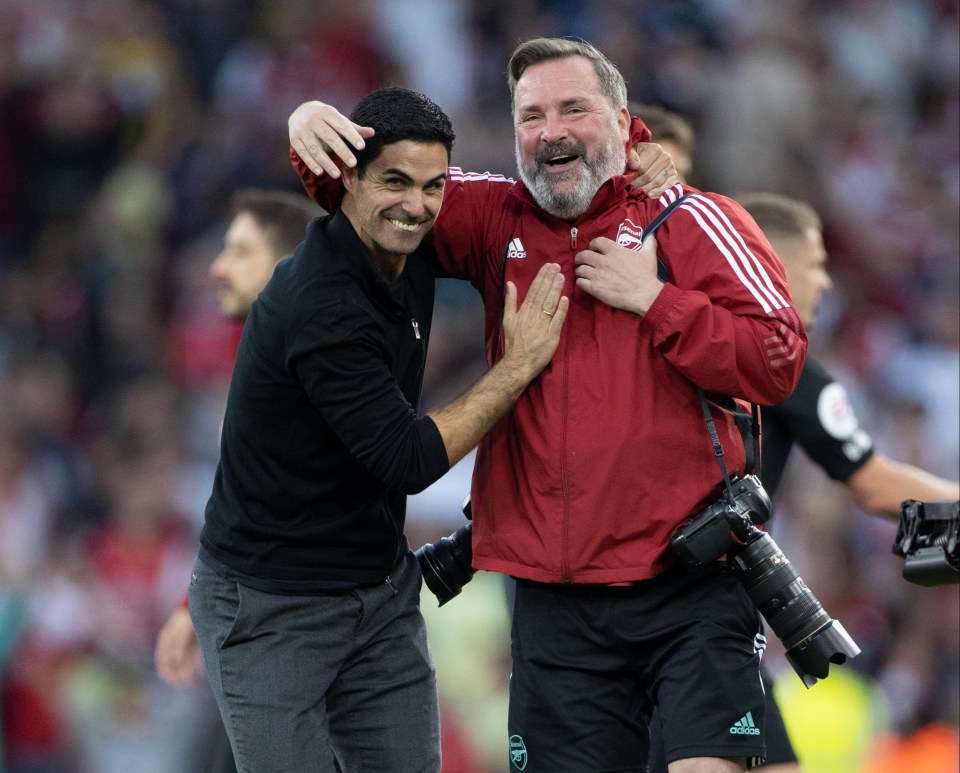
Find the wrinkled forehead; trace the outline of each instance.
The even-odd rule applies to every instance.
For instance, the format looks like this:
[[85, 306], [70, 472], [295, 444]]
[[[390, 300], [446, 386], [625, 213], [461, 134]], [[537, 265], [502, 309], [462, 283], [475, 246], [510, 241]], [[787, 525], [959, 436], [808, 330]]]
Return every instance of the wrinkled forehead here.
[[518, 79], [514, 94], [514, 110], [545, 106], [549, 104], [580, 102], [590, 102], [603, 99], [598, 76], [591, 62], [580, 55], [547, 60], [530, 65]]
[[397, 175], [407, 178], [415, 184], [425, 184], [438, 178], [444, 179], [449, 162], [449, 155], [445, 146], [438, 142], [426, 142], [415, 140], [401, 140], [383, 146], [381, 153], [367, 166], [367, 172], [380, 176]]

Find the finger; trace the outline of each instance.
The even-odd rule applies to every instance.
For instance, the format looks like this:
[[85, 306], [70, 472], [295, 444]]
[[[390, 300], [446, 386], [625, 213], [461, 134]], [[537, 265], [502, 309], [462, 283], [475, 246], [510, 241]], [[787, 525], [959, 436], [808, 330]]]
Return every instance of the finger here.
[[341, 118], [339, 121], [322, 122], [312, 129], [304, 128], [291, 133], [291, 144], [301, 158], [315, 174], [321, 175], [325, 172], [335, 178], [340, 176], [340, 169], [337, 159], [345, 165], [352, 167], [356, 165], [356, 158], [351, 149], [363, 149], [366, 138], [373, 136], [374, 130], [369, 127], [363, 127]]
[[[531, 284], [524, 302], [524, 305], [538, 313], [547, 305], [547, 299], [554, 277], [559, 274], [559, 264], [549, 263], [542, 266]], [[553, 310], [555, 304], [545, 307], [548, 312]]]
[[649, 198], [658, 199], [666, 191], [681, 182], [679, 176], [675, 170], [669, 169], [663, 171], [658, 178], [655, 185], [650, 185], [644, 189]]
[[617, 242], [607, 237], [597, 237], [590, 242], [591, 250], [601, 255], [605, 255], [612, 251], [617, 246]]
[[563, 324], [568, 312], [570, 300], [568, 296], [561, 296], [559, 300], [556, 311], [551, 319], [550, 326], [550, 330], [558, 330]]
[[364, 127], [344, 119], [321, 128], [319, 135], [327, 145], [329, 155], [337, 157], [346, 165], [352, 167], [356, 165], [356, 158], [353, 153], [353, 149], [362, 150], [365, 146], [365, 137], [373, 137], [374, 130], [370, 127]]
[[558, 272], [553, 276], [552, 280], [547, 287], [545, 296], [541, 309], [550, 316], [554, 315], [559, 307], [561, 296], [565, 281], [563, 274]]
[[637, 172], [633, 181], [634, 186], [646, 189], [645, 186], [656, 181], [657, 176], [661, 174], [671, 163], [670, 156], [663, 152], [661, 146], [651, 143], [639, 143], [633, 147], [633, 151], [636, 155], [636, 166], [631, 168]]
[[637, 173], [631, 183], [635, 187], [640, 187], [650, 198], [657, 199], [667, 190], [681, 181], [672, 159], [659, 145], [652, 143], [646, 143], [635, 146], [639, 153], [641, 172]]
[[290, 134], [291, 145], [297, 153], [300, 158], [314, 174], [321, 176], [325, 173], [335, 178], [340, 177], [340, 171], [338, 165], [327, 151], [328, 146], [321, 136], [311, 131], [297, 131]]
[[504, 311], [504, 315], [505, 323], [508, 318], [511, 318], [517, 314], [517, 290], [516, 286], [513, 282], [508, 280], [506, 284]]

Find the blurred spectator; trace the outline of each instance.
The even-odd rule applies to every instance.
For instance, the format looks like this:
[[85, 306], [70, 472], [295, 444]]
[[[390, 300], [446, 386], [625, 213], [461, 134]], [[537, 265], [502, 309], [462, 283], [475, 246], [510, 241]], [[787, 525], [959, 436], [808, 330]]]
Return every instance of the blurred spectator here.
[[[514, 162], [501, 64], [520, 38], [566, 34], [587, 37], [610, 53], [626, 77], [631, 98], [665, 105], [689, 118], [698, 138], [696, 186], [736, 194], [759, 187], [810, 200], [823, 217], [835, 288], [812, 335], [812, 345], [847, 387], [857, 412], [881, 450], [954, 480], [960, 473], [960, 220], [960, 5], [954, 0], [810, 0], [775, 4], [760, 0], [403, 0], [5, 0], [0, 6], [0, 412], [0, 711], [4, 773], [190, 770], [189, 762], [150, 756], [191, 748], [188, 741], [126, 759], [154, 723], [174, 728], [200, 697], [152, 682], [150, 655], [139, 646], [182, 593], [181, 550], [194, 545], [197, 514], [209, 489], [211, 457], [234, 340], [207, 307], [181, 305], [184, 296], [208, 296], [206, 243], [237, 186], [300, 188], [288, 164], [283, 121], [304, 98], [336, 95], [348, 109], [368, 90], [389, 83], [419, 88], [450, 110], [459, 138], [453, 161], [464, 168], [512, 173]], [[890, 554], [894, 525], [868, 518], [798, 455], [781, 489], [776, 538], [821, 601], [865, 649], [852, 670], [878, 680], [890, 705], [891, 737], [870, 756], [876, 773], [896, 768], [906, 750], [919, 773], [925, 748], [957, 738], [960, 631], [955, 590], [910, 587], [899, 574], [903, 564]], [[445, 608], [429, 612], [445, 706], [470, 751], [494, 744], [508, 680], [493, 652], [508, 647], [504, 621], [490, 622], [482, 637], [462, 632], [497, 614], [478, 582]], [[441, 282], [423, 407], [443, 401], [485, 367], [473, 291]], [[466, 466], [408, 505], [411, 530], [432, 541], [460, 525]], [[485, 690], [463, 683], [474, 662], [488, 676]], [[826, 534], [839, 548], [824, 552]]]

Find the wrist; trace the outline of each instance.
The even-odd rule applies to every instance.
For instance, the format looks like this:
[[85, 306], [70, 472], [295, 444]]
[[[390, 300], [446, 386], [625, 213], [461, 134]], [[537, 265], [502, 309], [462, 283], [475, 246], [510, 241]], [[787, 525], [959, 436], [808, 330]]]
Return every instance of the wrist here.
[[504, 388], [512, 388], [519, 395], [539, 372], [531, 359], [513, 351], [508, 351], [494, 367]]
[[657, 280], [655, 287], [643, 288], [637, 295], [632, 310], [636, 313], [642, 316], [647, 314], [663, 290], [664, 285]]

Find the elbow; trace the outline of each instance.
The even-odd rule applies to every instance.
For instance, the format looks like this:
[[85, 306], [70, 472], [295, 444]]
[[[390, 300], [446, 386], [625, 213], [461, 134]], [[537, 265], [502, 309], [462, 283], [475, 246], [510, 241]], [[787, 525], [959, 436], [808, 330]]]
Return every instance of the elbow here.
[[413, 479], [404, 482], [398, 490], [404, 495], [409, 496], [419, 494], [436, 481], [436, 477], [431, 479]]
[[449, 470], [450, 465], [442, 443], [438, 447], [427, 444], [417, 443], [414, 451], [394, 454], [392, 463], [387, 465], [380, 477], [387, 487], [404, 495], [418, 494], [435, 482]]
[[807, 349], [806, 338], [792, 337], [793, 340], [781, 341], [779, 346], [769, 348], [767, 352], [767, 361], [768, 365], [763, 383], [762, 394], [757, 395], [753, 400], [759, 404], [770, 406], [780, 404], [789, 398], [798, 385], [802, 372]]
[[745, 395], [746, 399], [761, 406], [774, 406], [785, 402], [791, 395], [795, 389], [799, 380], [800, 370], [795, 373], [791, 370], [782, 368], [772, 368], [752, 380], [752, 394]]
[[413, 459], [395, 459], [394, 463], [374, 473], [384, 486], [388, 489], [407, 496], [420, 493], [438, 479], [441, 474], [427, 465]]

